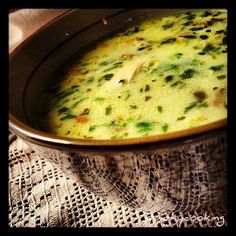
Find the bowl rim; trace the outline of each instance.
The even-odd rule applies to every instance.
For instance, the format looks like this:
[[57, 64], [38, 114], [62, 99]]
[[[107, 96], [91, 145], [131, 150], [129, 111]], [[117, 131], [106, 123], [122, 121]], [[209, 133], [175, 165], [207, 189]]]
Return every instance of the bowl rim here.
[[[36, 140], [40, 142], [47, 143], [51, 143], [56, 145], [61, 144], [71, 146], [84, 146], [105, 147], [103, 146], [112, 147], [117, 147], [137, 145], [147, 144], [158, 143], [165, 141], [173, 141], [184, 138], [191, 138], [191, 136], [198, 135], [217, 130], [217, 129], [227, 127], [227, 118], [207, 124], [173, 132], [144, 137], [131, 138], [125, 139], [85, 139], [71, 138], [59, 136], [42, 131], [38, 130], [27, 125], [20, 121], [16, 118], [9, 112], [9, 128], [12, 132], [21, 137], [25, 138], [29, 140]], [[9, 55], [9, 62], [18, 52], [20, 50], [33, 38], [46, 28], [67, 15], [76, 12], [77, 9], [70, 9], [64, 13], [54, 19], [53, 19], [32, 34], [28, 37], [13, 50]], [[116, 9], [121, 11], [117, 14], [133, 9]], [[167, 10], [177, 10], [182, 11], [187, 10], [185, 9], [178, 9], [175, 8]], [[194, 9], [187, 9], [188, 10], [196, 10]]]
[[9, 127], [11, 131], [20, 136], [27, 137], [31, 139], [35, 139], [40, 141], [58, 144], [70, 145], [81, 146], [96, 146], [94, 147], [103, 146], [118, 146], [116, 147], [122, 146], [137, 145], [146, 144], [157, 143], [165, 141], [172, 141], [177, 140], [183, 138], [189, 138], [194, 135], [202, 134], [222, 128], [227, 126], [227, 118], [218, 121], [203, 125], [174, 132], [167, 133], [151, 136], [134, 138], [124, 139], [118, 139], [114, 140], [108, 139], [82, 139], [63, 137], [52, 134], [32, 128], [19, 121], [10, 115], [9, 116]]

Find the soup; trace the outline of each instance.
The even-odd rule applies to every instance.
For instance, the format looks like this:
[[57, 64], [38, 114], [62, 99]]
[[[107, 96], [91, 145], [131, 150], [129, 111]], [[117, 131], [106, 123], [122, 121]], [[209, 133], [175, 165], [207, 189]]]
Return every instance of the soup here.
[[227, 118], [227, 47], [226, 43], [227, 25], [227, 12], [223, 10], [198, 10], [180, 13], [160, 19], [150, 19], [132, 26], [97, 44], [96, 47], [84, 53], [74, 63], [69, 65], [64, 75], [53, 77], [53, 83], [44, 96], [44, 102], [42, 116], [42, 126], [46, 131], [60, 136], [83, 139], [124, 139], [159, 135], [191, 128], [221, 120]]

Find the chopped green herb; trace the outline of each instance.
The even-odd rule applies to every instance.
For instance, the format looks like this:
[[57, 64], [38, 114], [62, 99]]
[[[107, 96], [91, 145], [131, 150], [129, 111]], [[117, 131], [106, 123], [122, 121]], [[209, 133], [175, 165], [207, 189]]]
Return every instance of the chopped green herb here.
[[105, 75], [101, 78], [107, 81], [111, 80], [111, 78], [115, 75], [111, 74], [107, 74]]
[[182, 24], [185, 26], [188, 26], [192, 24], [193, 22], [194, 21], [190, 20]]
[[84, 111], [79, 115], [88, 115], [90, 113], [90, 109], [89, 108], [85, 108]]
[[162, 127], [162, 131], [165, 132], [167, 132], [168, 128], [168, 124], [164, 124]]
[[72, 114], [67, 114], [67, 115], [59, 119], [62, 121], [67, 119], [71, 119], [77, 116], [74, 115]]
[[226, 78], [226, 75], [219, 75], [221, 76], [217, 76], [217, 78], [218, 80], [222, 80]]
[[101, 66], [105, 66], [109, 64], [109, 62], [108, 61], [104, 61], [98, 64]]
[[185, 13], [188, 15], [182, 19], [191, 20], [195, 19], [196, 15], [192, 14], [194, 13], [189, 12]]
[[192, 31], [198, 31], [204, 29], [204, 27], [194, 27], [189, 29]]
[[207, 44], [202, 51], [204, 53], [208, 53], [212, 51], [215, 51], [216, 49], [211, 43], [207, 43]]
[[225, 66], [223, 65], [218, 65], [216, 66], [211, 66], [210, 69], [214, 71], [218, 71], [223, 70], [221, 69]]
[[163, 27], [163, 29], [165, 29], [165, 30], [173, 27], [174, 23], [175, 22], [170, 22], [172, 23], [167, 23], [161, 27]]
[[220, 30], [216, 31], [216, 34], [221, 34], [225, 32], [224, 30]]
[[184, 111], [184, 115], [185, 114], [193, 108], [198, 105], [198, 101], [194, 101], [196, 102], [192, 102], [189, 106], [185, 107]]
[[131, 95], [128, 89], [126, 92], [127, 94], [125, 98], [126, 101]]
[[145, 92], [146, 92], [150, 90], [150, 86], [149, 85], [145, 85], [145, 90], [144, 88]]
[[112, 111], [112, 107], [110, 106], [109, 106], [105, 108], [105, 115], [110, 115]]
[[137, 132], [142, 132], [152, 130], [151, 124], [147, 122], [141, 122], [137, 124], [136, 123], [136, 127], [140, 130]]
[[208, 11], [205, 11], [202, 15], [202, 17], [206, 17], [212, 15], [212, 13]]
[[158, 67], [153, 69], [152, 72], [153, 73], [163, 73], [167, 71], [173, 70], [178, 68], [178, 66], [173, 64], [163, 64], [165, 65], [161, 65]]
[[91, 132], [95, 130], [96, 126], [97, 125], [94, 125], [89, 127], [89, 132]]
[[197, 37], [194, 35], [183, 35], [185, 36], [181, 36], [179, 37], [190, 39], [195, 39]]
[[178, 59], [179, 59], [184, 55], [181, 53], [177, 53], [173, 55]]
[[193, 75], [197, 72], [193, 69], [187, 69], [189, 70], [185, 70], [183, 74], [182, 74], [179, 76], [183, 79], [188, 79], [193, 77]]
[[89, 98], [81, 98], [81, 99], [74, 103], [70, 108], [70, 109], [75, 108], [78, 104], [87, 99]]
[[90, 77], [87, 81], [87, 83], [92, 83], [94, 81], [94, 77]]
[[66, 107], [62, 107], [62, 108], [58, 110], [58, 113], [59, 115], [69, 110], [70, 109]]
[[111, 66], [111, 67], [104, 70], [103, 72], [106, 72], [111, 70], [122, 66], [123, 62], [117, 62], [115, 63]]
[[163, 112], [163, 107], [161, 106], [157, 106], [158, 111], [161, 113]]
[[172, 81], [174, 77], [172, 76], [174, 75], [169, 75], [165, 77], [165, 81], [168, 82]]
[[175, 83], [171, 84], [171, 87], [175, 87], [180, 84], [184, 84], [183, 83], [182, 81], [176, 81]]
[[137, 109], [138, 108], [137, 105], [130, 105], [130, 108], [133, 109]]
[[178, 120], [176, 121], [181, 120], [185, 119], [185, 116], [183, 116], [176, 119]]
[[168, 38], [162, 41], [161, 42], [160, 44], [163, 45], [161, 44], [166, 44], [175, 42], [176, 40], [176, 38]]
[[136, 50], [141, 51], [145, 49], [149, 49], [150, 50], [151, 49], [151, 45], [145, 45], [140, 47]]
[[65, 91], [60, 92], [55, 94], [55, 98], [59, 100], [61, 100], [61, 99], [71, 95], [77, 91], [78, 91], [78, 86], [71, 86], [71, 88], [70, 88]]
[[125, 121], [124, 123], [114, 120], [109, 123], [104, 125], [107, 127], [115, 127], [124, 128], [128, 125], [127, 124]]
[[78, 88], [80, 86], [76, 85], [72, 85], [71, 88], [72, 89]]
[[201, 103], [197, 106], [200, 107], [208, 107], [209, 105], [205, 102], [203, 103]]
[[139, 26], [137, 26], [129, 30], [122, 34], [123, 35], [127, 36], [131, 35], [135, 33], [137, 33], [141, 30]]
[[145, 101], [147, 101], [151, 99], [153, 97], [149, 96], [145, 96]]

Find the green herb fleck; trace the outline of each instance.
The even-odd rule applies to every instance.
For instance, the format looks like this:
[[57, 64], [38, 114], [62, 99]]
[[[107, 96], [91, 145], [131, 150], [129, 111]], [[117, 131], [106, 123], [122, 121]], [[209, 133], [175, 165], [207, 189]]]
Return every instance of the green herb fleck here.
[[178, 66], [173, 64], [166, 64], [162, 65], [158, 67], [153, 69], [152, 72], [153, 73], [163, 73], [167, 71], [173, 70], [178, 68]]
[[174, 77], [172, 76], [174, 75], [169, 75], [165, 77], [165, 81], [168, 82], [172, 81]]
[[193, 77], [193, 75], [197, 72], [193, 69], [187, 69], [189, 70], [185, 70], [183, 74], [182, 74], [179, 76], [183, 79], [188, 79]]
[[66, 107], [62, 107], [62, 108], [58, 110], [58, 115], [59, 115], [69, 110], [70, 109]]
[[151, 99], [153, 97], [149, 96], [145, 96], [145, 101], [147, 101]]
[[218, 65], [216, 66], [211, 66], [210, 69], [214, 71], [214, 72], [222, 70], [222, 67], [223, 69], [224, 65]]
[[89, 108], [85, 108], [84, 110], [80, 115], [80, 116], [83, 115], [88, 115], [90, 113], [90, 109]]
[[217, 76], [217, 78], [218, 80], [222, 80], [226, 78], [226, 75], [219, 75], [221, 76]]
[[128, 36], [133, 34], [136, 33], [137, 33], [141, 30], [139, 26], [137, 26], [133, 28], [128, 30], [124, 33], [122, 35]]
[[173, 27], [174, 23], [175, 22], [169, 22], [171, 23], [167, 23], [161, 27], [164, 29], [165, 30]]
[[78, 104], [87, 99], [89, 98], [81, 98], [81, 99], [75, 102], [70, 108], [71, 109], [75, 108]]
[[172, 43], [176, 41], [176, 38], [168, 38], [166, 39], [160, 42], [162, 43], [159, 44], [164, 45], [162, 44], [167, 44]]
[[104, 61], [98, 64], [101, 66], [105, 66], [109, 64], [109, 62], [108, 61]]
[[168, 124], [164, 124], [162, 127], [162, 131], [165, 132], [167, 132], [168, 128]]
[[191, 20], [195, 19], [196, 15], [195, 15], [191, 13], [187, 12], [186, 14], [188, 15], [182, 19]]
[[138, 108], [137, 105], [130, 105], [130, 108], [133, 109], [137, 109]]
[[185, 119], [185, 116], [183, 116], [176, 119], [178, 120], [176, 121], [181, 120]]
[[193, 102], [188, 106], [184, 108], [184, 114], [185, 114], [193, 108], [197, 106], [198, 105], [198, 101], [194, 101], [196, 102]]
[[201, 103], [197, 106], [200, 107], [208, 107], [209, 105], [205, 102], [203, 103]]
[[110, 106], [109, 106], [105, 108], [105, 115], [110, 115], [112, 111], [112, 107]]
[[138, 132], [142, 132], [152, 130], [151, 124], [147, 122], [139, 122], [141, 123], [137, 123], [136, 126], [139, 130]]
[[176, 81], [175, 83], [171, 84], [171, 87], [175, 87], [180, 84], [184, 84], [183, 83], [182, 81]]
[[107, 74], [105, 75], [101, 78], [107, 81], [111, 80], [111, 78], [115, 75], [111, 74]]
[[145, 90], [144, 88], [145, 92], [146, 92], [150, 90], [150, 86], [149, 85], [145, 85]]
[[177, 53], [173, 55], [178, 59], [179, 59], [184, 55], [181, 53]]
[[104, 70], [103, 72], [105, 72], [109, 71], [118, 67], [121, 67], [123, 63], [124, 62], [117, 62], [115, 63], [111, 66], [111, 67]]
[[94, 81], [94, 77], [90, 77], [87, 81], [87, 83], [92, 83]]
[[163, 112], [163, 107], [161, 106], [157, 106], [157, 110], [161, 113]]
[[66, 90], [55, 94], [55, 98], [58, 100], [62, 100], [61, 99], [71, 95], [77, 91], [78, 91], [78, 86], [74, 85], [75, 86], [72, 86], [68, 89]]
[[71, 119], [77, 116], [73, 115], [74, 114], [67, 114], [67, 115], [59, 119], [62, 121], [66, 120], [67, 119]]
[[89, 132], [91, 132], [95, 130], [96, 126], [97, 125], [94, 125], [89, 127]]
[[202, 51], [204, 53], [209, 53], [211, 51], [215, 51], [216, 49], [211, 43], [207, 43], [207, 44]]

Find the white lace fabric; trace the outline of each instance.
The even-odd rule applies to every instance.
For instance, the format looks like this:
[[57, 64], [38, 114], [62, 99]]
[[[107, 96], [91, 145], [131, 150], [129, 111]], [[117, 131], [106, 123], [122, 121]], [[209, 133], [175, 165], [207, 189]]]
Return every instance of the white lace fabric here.
[[[214, 141], [217, 146], [213, 151], [215, 156], [214, 165], [209, 167], [205, 173], [206, 167], [202, 154], [194, 157], [199, 157], [195, 162], [189, 162], [189, 157], [185, 154], [186, 165], [180, 164], [184, 168], [189, 166], [191, 172], [191, 165], [195, 163], [197, 167], [190, 177], [182, 176], [180, 181], [174, 174], [178, 172], [175, 166], [175, 156], [167, 156], [163, 152], [161, 164], [167, 167], [161, 167], [160, 162], [155, 166], [155, 158], [140, 155], [139, 159], [127, 157], [115, 156], [109, 161], [101, 157], [78, 156], [64, 152], [51, 153], [50, 151], [44, 150], [39, 152], [19, 138], [12, 139], [9, 148], [9, 227], [16, 227], [219, 227], [227, 225], [226, 195], [222, 194], [226, 192], [226, 183], [223, 177], [227, 174], [224, 165], [222, 147], [226, 144], [222, 139]], [[184, 189], [193, 183], [191, 191]], [[173, 163], [167, 163], [165, 157]], [[172, 168], [172, 172], [166, 171]]]

